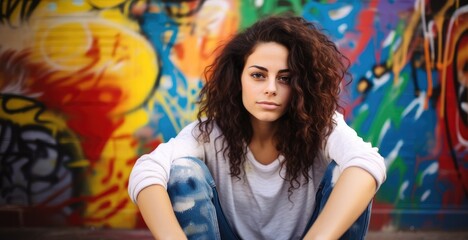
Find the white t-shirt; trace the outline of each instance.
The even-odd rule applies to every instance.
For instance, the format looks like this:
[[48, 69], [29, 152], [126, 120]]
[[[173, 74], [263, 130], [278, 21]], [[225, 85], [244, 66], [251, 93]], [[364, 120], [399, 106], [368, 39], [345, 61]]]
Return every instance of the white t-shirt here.
[[[346, 167], [357, 166], [369, 172], [375, 179], [379, 188], [386, 177], [386, 170], [384, 162], [377, 149], [362, 140], [353, 129], [346, 124], [341, 114], [337, 113], [333, 117], [337, 124], [326, 142], [326, 146], [313, 169], [310, 170], [311, 181], [294, 190], [290, 198], [288, 194], [290, 183], [284, 180], [285, 168], [281, 169], [282, 156], [270, 164], [266, 165], [258, 163], [248, 148], [246, 162], [243, 168], [245, 176], [241, 174], [241, 179], [230, 176], [228, 160], [224, 158], [221, 148], [222, 142], [222, 137], [215, 140], [221, 134], [220, 130], [215, 126], [210, 136], [210, 143], [199, 143], [196, 138], [198, 130], [196, 121], [186, 127], [174, 138], [165, 143], [160, 144], [154, 151], [139, 158], [131, 172], [128, 190], [131, 198], [135, 203], [139, 192], [149, 185], [158, 184], [167, 187], [172, 161], [177, 158], [189, 156], [199, 158], [205, 162], [215, 180], [222, 208], [231, 227], [243, 239], [299, 239], [305, 230], [306, 225], [312, 214], [314, 208], [316, 191], [329, 162], [334, 159], [341, 173]], [[305, 179], [302, 175], [299, 180], [304, 183]]]

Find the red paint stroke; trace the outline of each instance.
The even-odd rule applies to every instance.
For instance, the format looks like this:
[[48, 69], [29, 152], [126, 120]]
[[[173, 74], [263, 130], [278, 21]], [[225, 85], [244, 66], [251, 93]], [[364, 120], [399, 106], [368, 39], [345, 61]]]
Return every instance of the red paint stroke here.
[[[105, 72], [105, 70], [97, 72], [89, 72], [100, 60], [100, 52], [98, 39], [94, 38], [90, 50], [86, 52], [85, 56], [91, 60], [88, 65], [74, 72], [65, 72], [48, 70], [46, 66], [26, 65], [24, 70], [32, 73], [35, 78], [30, 85], [30, 89], [34, 92], [39, 92], [43, 93], [39, 99], [42, 102], [49, 108], [55, 111], [62, 113], [66, 116], [68, 127], [80, 137], [80, 143], [87, 158], [90, 162], [92, 168], [95, 162], [99, 160], [106, 143], [107, 143], [114, 132], [124, 121], [123, 116], [111, 116], [112, 111], [124, 100], [123, 95], [123, 86], [98, 85], [105, 77], [107, 82], [118, 82], [111, 79], [121, 77], [119, 76], [111, 76]], [[104, 101], [99, 97], [103, 95], [109, 96], [110, 100]], [[81, 86], [89, 86], [86, 88]]]
[[389, 203], [383, 203], [374, 201], [372, 205], [371, 218], [371, 220], [369, 224], [369, 230], [381, 230], [392, 223], [393, 216], [392, 215], [394, 209], [394, 205]]
[[108, 171], [106, 171], [106, 177], [105, 175], [101, 181], [101, 184], [107, 184], [112, 177], [112, 176], [114, 172], [115, 159], [116, 158], [112, 157], [109, 162], [108, 165]]
[[110, 218], [115, 215], [121, 210], [125, 208], [125, 206], [129, 203], [129, 199], [125, 198], [121, 200], [116, 207], [115, 207], [108, 213], [103, 217], [95, 217], [85, 218], [84, 221], [87, 222], [101, 222], [105, 220]]
[[177, 57], [177, 59], [184, 59], [184, 52], [183, 45], [181, 44], [175, 44], [173, 47], [173, 51]]
[[458, 62], [453, 61], [444, 68], [440, 70], [440, 78], [444, 78], [441, 74], [445, 72], [446, 82], [445, 80], [447, 94], [445, 94], [445, 101], [438, 101], [438, 109], [445, 109], [444, 115], [438, 114], [440, 126], [437, 133], [442, 144], [439, 159], [439, 172], [438, 180], [445, 186], [450, 186], [450, 188], [441, 190], [443, 193], [443, 205], [451, 207], [455, 205], [460, 207], [466, 197], [466, 193], [468, 186], [468, 169], [464, 168], [468, 160], [468, 155], [465, 153], [468, 149], [465, 147], [456, 148], [461, 144], [456, 136], [459, 134], [466, 137], [468, 132], [468, 126], [464, 125], [460, 112], [459, 103], [457, 98], [458, 90], [455, 86], [456, 77], [458, 73], [453, 71], [455, 67], [452, 65]]
[[64, 202], [53, 207], [62, 209], [68, 206], [79, 203], [86, 202], [92, 203], [100, 200], [104, 197], [111, 195], [118, 192], [120, 188], [116, 185], [112, 186], [106, 190], [96, 195], [92, 196], [80, 196], [82, 197], [71, 198]]
[[98, 208], [99, 210], [103, 210], [108, 208], [111, 207], [112, 204], [111, 201], [107, 200], [103, 202], [103, 204], [102, 202]]
[[133, 166], [138, 158], [139, 157], [131, 157], [133, 158], [129, 158], [126, 162], [126, 165], [129, 166]]
[[149, 150], [150, 151], [151, 151], [157, 147], [161, 142], [159, 139], [153, 139], [155, 140], [148, 141], [148, 142], [144, 144], [144, 148]]
[[379, 1], [375, 0], [376, 1], [370, 1], [367, 9], [361, 11], [358, 17], [356, 28], [357, 32], [359, 32], [359, 36], [356, 37], [353, 33], [349, 32], [345, 34], [344, 39], [355, 39], [356, 45], [354, 49], [344, 48], [342, 49], [343, 53], [347, 56], [352, 64], [356, 61], [361, 53], [365, 50], [374, 34], [374, 27], [373, 25], [376, 11]]

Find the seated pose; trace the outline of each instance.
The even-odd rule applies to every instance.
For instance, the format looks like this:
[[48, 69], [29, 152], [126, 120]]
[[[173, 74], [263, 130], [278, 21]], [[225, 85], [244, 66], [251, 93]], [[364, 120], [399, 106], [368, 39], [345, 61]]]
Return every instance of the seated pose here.
[[213, 63], [205, 70], [206, 82], [200, 93], [200, 108], [197, 121], [188, 125], [174, 138], [158, 146], [154, 151], [139, 158], [131, 172], [128, 191], [131, 198], [138, 206], [147, 225], [156, 239], [325, 239], [364, 239], [369, 223], [371, 201], [375, 193], [387, 176], [384, 161], [378, 150], [362, 140], [346, 123], [340, 111], [339, 98], [341, 82], [348, 76], [349, 61], [337, 49], [333, 42], [314, 25], [299, 17], [270, 16], [232, 37], [221, 49]]

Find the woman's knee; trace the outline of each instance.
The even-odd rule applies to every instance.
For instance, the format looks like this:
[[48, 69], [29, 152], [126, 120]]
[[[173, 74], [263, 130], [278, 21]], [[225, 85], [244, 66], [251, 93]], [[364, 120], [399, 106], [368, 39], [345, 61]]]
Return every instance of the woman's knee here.
[[179, 223], [186, 235], [190, 238], [208, 237], [208, 239], [219, 239], [220, 234], [217, 220], [216, 209], [213, 203], [214, 191], [214, 181], [206, 166], [201, 160], [194, 158], [181, 158], [174, 160], [172, 165], [167, 189], [174, 211]]
[[[207, 199], [211, 199], [213, 197], [212, 184], [214, 184], [211, 175], [202, 161], [195, 158], [190, 158], [181, 158], [174, 160], [171, 169], [167, 190], [172, 202], [177, 203], [185, 202], [186, 203]], [[190, 207], [189, 204], [182, 204], [186, 207]]]

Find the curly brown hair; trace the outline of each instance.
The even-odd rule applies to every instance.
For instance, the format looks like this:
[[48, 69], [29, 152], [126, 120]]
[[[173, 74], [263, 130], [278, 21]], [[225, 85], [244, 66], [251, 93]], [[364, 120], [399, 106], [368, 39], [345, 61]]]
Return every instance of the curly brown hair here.
[[240, 177], [242, 164], [245, 160], [246, 147], [252, 138], [253, 132], [248, 112], [242, 104], [241, 76], [246, 60], [259, 43], [275, 42], [285, 46], [289, 52], [287, 63], [291, 74], [291, 99], [286, 113], [278, 121], [280, 126], [274, 136], [279, 140], [276, 147], [285, 158], [283, 165], [286, 169], [285, 180], [290, 181], [289, 193], [300, 186], [299, 178], [301, 173], [309, 182], [309, 171], [336, 123], [333, 119], [334, 112], [341, 108], [339, 104], [340, 84], [349, 74], [349, 60], [340, 52], [332, 41], [315, 25], [300, 17], [288, 16], [271, 16], [257, 22], [250, 27], [234, 36], [224, 45], [212, 65], [208, 66], [205, 71], [206, 82], [200, 93], [200, 108], [198, 116], [200, 134], [198, 138], [203, 141], [210, 141], [209, 136], [215, 124], [221, 129], [224, 139], [222, 153], [230, 160], [230, 171], [232, 176]]

